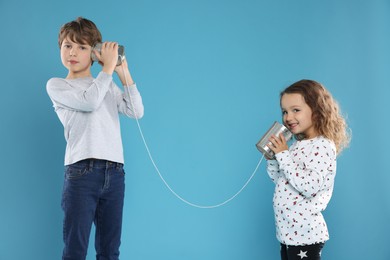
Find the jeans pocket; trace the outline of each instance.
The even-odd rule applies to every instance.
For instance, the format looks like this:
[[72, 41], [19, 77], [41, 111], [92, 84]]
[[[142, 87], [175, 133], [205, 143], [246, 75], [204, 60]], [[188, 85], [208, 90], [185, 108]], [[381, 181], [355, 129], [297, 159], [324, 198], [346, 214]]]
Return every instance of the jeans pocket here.
[[86, 174], [88, 169], [87, 168], [86, 166], [82, 166], [76, 165], [72, 164], [74, 165], [70, 165], [66, 166], [65, 171], [65, 178], [69, 180], [79, 179], [80, 178]]

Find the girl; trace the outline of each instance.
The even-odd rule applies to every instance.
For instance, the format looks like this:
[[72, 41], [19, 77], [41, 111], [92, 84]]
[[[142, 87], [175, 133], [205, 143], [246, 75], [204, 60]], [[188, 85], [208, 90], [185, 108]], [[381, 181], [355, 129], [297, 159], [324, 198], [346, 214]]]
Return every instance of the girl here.
[[287, 260], [298, 259], [313, 260], [321, 259], [321, 251], [325, 243], [329, 238], [327, 226], [322, 214], [331, 198], [336, 170], [336, 156], [349, 144], [349, 137], [345, 120], [340, 114], [338, 105], [329, 92], [318, 82], [311, 80], [301, 80], [286, 88], [280, 95], [280, 103], [282, 111], [284, 125], [293, 133], [296, 140], [289, 148], [283, 135], [271, 137], [269, 147], [275, 154], [275, 160], [268, 160], [267, 171], [272, 180], [276, 184], [273, 201], [276, 226], [276, 235], [281, 244], [281, 260]]

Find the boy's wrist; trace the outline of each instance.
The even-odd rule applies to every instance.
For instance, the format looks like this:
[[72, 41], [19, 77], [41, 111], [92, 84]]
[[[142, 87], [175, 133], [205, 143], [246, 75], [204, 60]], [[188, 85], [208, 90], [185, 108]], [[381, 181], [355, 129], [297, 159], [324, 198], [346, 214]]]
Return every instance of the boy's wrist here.
[[121, 81], [123, 86], [130, 86], [134, 85], [134, 82], [132, 78], [131, 77], [127, 77], [122, 79], [121, 77]]
[[113, 75], [114, 70], [112, 69], [103, 67], [102, 70], [104, 72], [110, 75]]
[[129, 68], [125, 68], [118, 66], [120, 67], [115, 70], [123, 86], [130, 86], [134, 84], [134, 82], [131, 75], [129, 70], [127, 69]]

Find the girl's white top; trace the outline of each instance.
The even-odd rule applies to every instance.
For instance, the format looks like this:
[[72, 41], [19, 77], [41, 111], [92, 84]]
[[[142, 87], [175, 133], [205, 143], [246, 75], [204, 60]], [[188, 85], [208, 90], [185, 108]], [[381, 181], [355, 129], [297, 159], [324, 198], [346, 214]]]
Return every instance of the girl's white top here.
[[64, 127], [64, 135], [67, 142], [65, 156], [65, 166], [84, 159], [92, 158], [101, 159], [122, 163], [124, 163], [123, 151], [120, 127], [119, 113], [120, 113], [132, 118], [142, 118], [144, 110], [141, 96], [135, 84], [130, 86], [124, 86], [124, 92], [114, 83], [112, 76], [101, 71], [96, 78], [88, 77], [84, 78], [72, 79], [52, 78], [47, 83], [47, 91], [53, 103], [53, 106], [60, 120]]
[[312, 139], [297, 141], [290, 146], [289, 151], [285, 151], [275, 154], [276, 160], [269, 160], [267, 164], [267, 171], [272, 180], [276, 184], [273, 199], [273, 203], [275, 218], [277, 239], [282, 243], [288, 245], [308, 245], [318, 243], [323, 243], [329, 239], [328, 228], [321, 212], [326, 208], [331, 198], [333, 190], [336, 171], [336, 150], [335, 145], [332, 141], [321, 136]]

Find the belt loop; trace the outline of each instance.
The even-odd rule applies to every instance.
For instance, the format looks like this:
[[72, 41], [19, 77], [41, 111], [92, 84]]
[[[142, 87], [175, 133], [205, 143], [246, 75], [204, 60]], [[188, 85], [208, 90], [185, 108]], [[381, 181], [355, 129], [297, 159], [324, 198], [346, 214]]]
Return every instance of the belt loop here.
[[119, 170], [123, 168], [123, 164], [121, 163], [117, 163], [117, 169]]
[[90, 159], [89, 162], [89, 169], [90, 171], [93, 167], [93, 159]]

